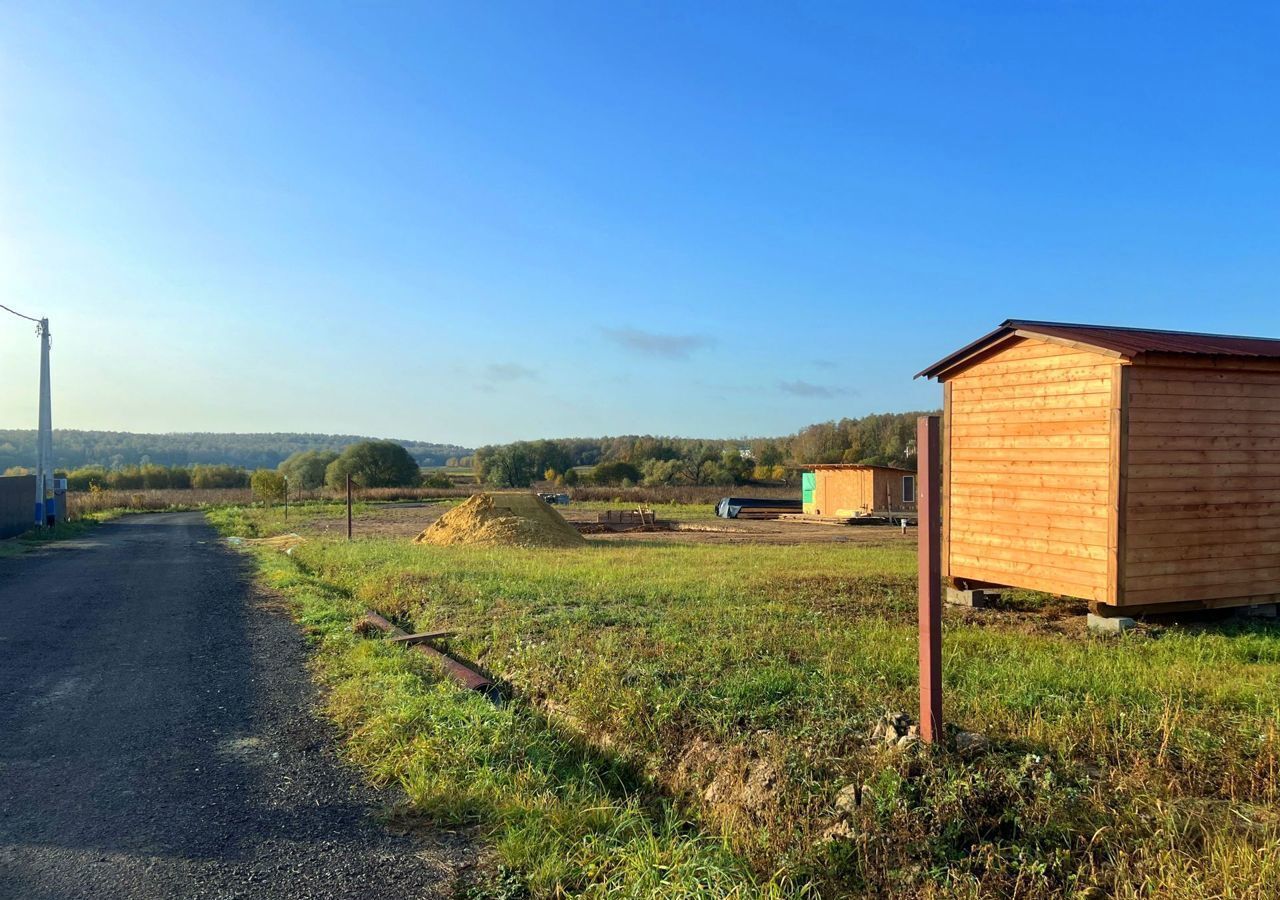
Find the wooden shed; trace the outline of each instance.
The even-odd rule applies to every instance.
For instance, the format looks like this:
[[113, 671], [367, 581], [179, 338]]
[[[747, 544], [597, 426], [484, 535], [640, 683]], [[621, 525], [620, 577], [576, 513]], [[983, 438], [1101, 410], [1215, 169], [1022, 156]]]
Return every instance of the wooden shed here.
[[943, 384], [942, 573], [961, 587], [1012, 586], [1083, 598], [1101, 615], [1262, 604], [1280, 601], [1280, 340], [1084, 325], [1012, 320], [920, 373]]
[[915, 471], [887, 466], [860, 464], [824, 464], [812, 466], [802, 476], [803, 512], [808, 515], [831, 517], [886, 516], [916, 511]]

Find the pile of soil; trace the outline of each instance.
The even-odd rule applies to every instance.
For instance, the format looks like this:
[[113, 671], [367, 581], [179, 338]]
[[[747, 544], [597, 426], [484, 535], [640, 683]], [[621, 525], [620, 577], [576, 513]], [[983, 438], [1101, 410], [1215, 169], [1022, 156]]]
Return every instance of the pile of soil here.
[[414, 542], [445, 546], [462, 545], [536, 547], [578, 547], [587, 544], [582, 535], [548, 504], [531, 492], [478, 493], [462, 504], [446, 513], [417, 537]]

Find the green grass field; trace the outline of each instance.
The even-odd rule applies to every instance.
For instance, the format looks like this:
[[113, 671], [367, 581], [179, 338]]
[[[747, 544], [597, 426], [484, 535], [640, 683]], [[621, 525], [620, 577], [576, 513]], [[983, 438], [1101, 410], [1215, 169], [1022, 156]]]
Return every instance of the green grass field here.
[[[287, 597], [318, 642], [317, 674], [328, 689], [328, 711], [348, 736], [348, 754], [376, 780], [401, 782], [424, 821], [477, 824], [494, 842], [504, 884], [521, 884], [534, 896], [711, 897], [760, 896], [1273, 898], [1280, 888], [1280, 626], [1259, 623], [1173, 626], [1106, 641], [1053, 625], [1028, 601], [1021, 611], [948, 615], [943, 646], [947, 721], [990, 737], [990, 748], [974, 755], [930, 748], [882, 749], [867, 736], [885, 711], [916, 712], [915, 555], [907, 548], [834, 544], [793, 546], [608, 543], [571, 551], [468, 550], [373, 540], [310, 540], [288, 555], [257, 549], [264, 579]], [[421, 657], [354, 634], [349, 625], [367, 607], [410, 629], [453, 628], [452, 652], [479, 665], [503, 685], [509, 699], [497, 707], [442, 682]], [[278, 509], [210, 511], [224, 533], [259, 537], [285, 530]]]

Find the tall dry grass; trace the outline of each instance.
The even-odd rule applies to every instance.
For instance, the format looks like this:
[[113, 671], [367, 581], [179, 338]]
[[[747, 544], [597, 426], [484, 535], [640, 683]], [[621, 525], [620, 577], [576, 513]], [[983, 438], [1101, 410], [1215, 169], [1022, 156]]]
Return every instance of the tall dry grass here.
[[85, 492], [69, 492], [67, 496], [68, 518], [74, 520], [110, 510], [159, 511], [199, 508], [218, 505], [247, 504], [253, 501], [252, 492], [246, 488], [226, 489], [113, 490]]

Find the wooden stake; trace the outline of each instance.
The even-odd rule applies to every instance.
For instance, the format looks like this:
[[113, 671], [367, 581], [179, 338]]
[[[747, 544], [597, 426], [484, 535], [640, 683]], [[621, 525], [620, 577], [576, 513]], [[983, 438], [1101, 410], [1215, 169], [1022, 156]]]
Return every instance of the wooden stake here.
[[942, 734], [941, 627], [941, 587], [940, 418], [936, 416], [921, 416], [918, 421], [917, 447], [918, 461], [918, 567], [920, 706], [920, 739], [928, 744], [938, 741]]
[[352, 540], [352, 478], [350, 474], [346, 474], [346, 502], [347, 524], [347, 540]]

